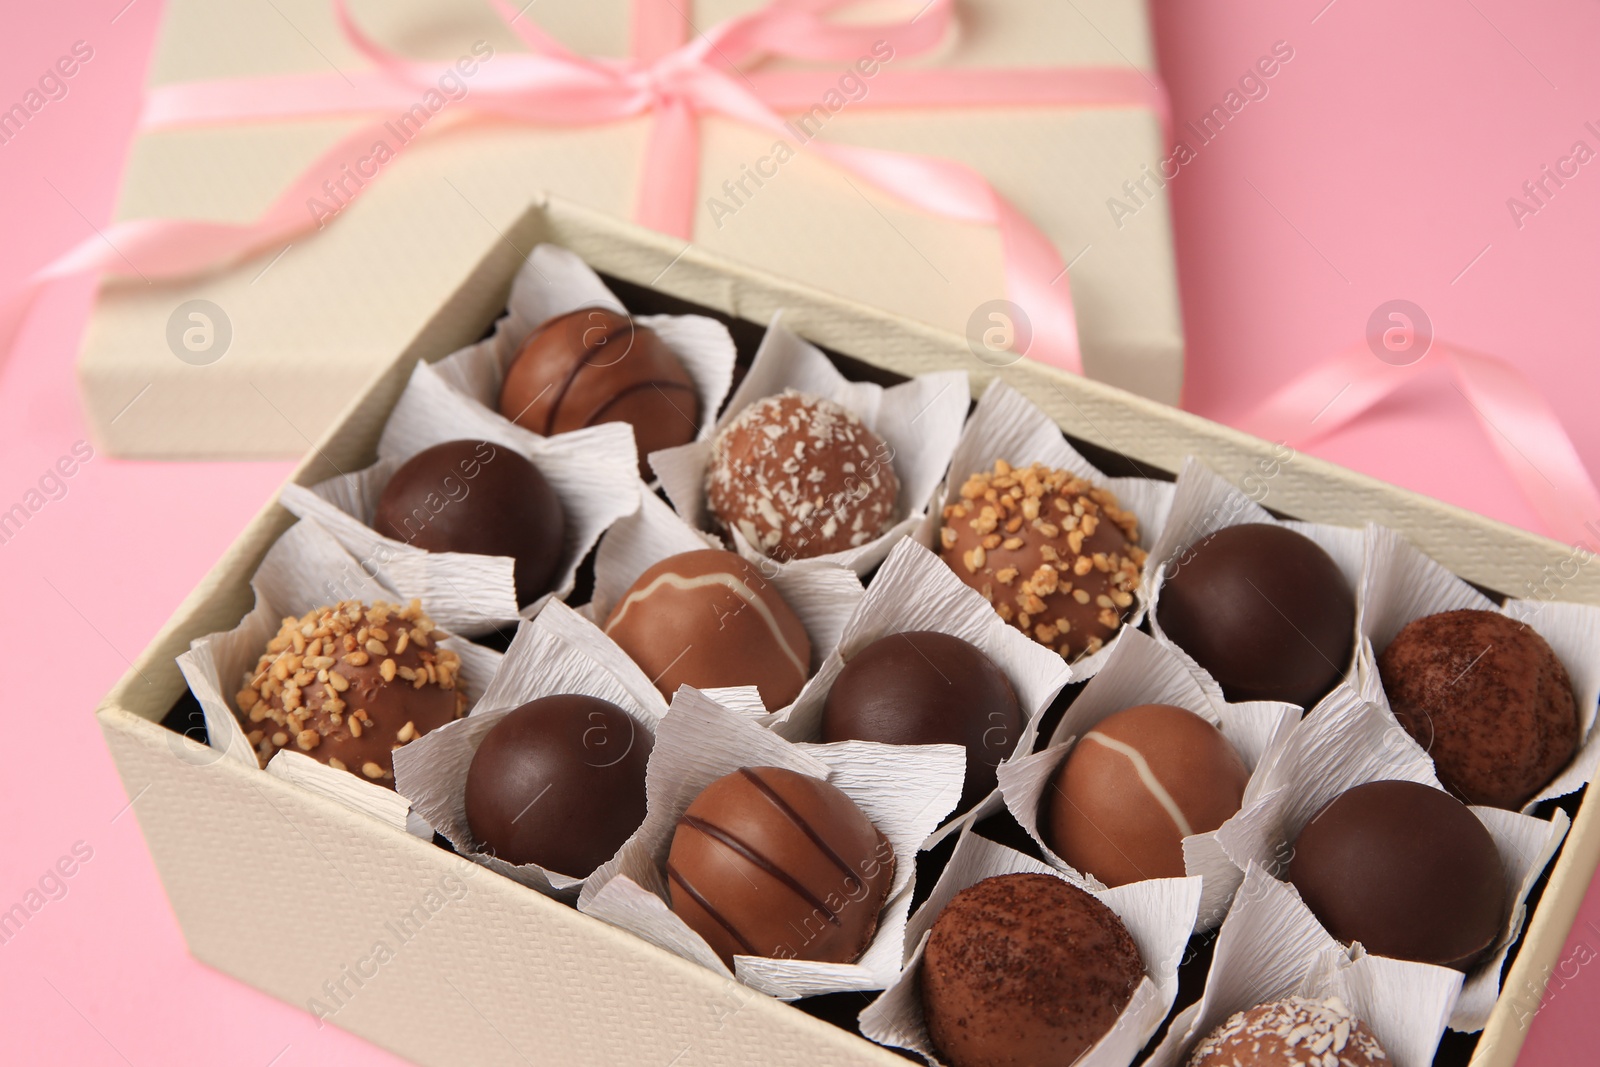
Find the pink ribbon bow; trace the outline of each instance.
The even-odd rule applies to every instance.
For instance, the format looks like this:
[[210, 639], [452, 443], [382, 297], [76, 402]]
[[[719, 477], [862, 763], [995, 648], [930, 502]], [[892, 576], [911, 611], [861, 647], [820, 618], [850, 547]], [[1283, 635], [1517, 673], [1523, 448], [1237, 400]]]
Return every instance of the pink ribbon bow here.
[[[501, 56], [476, 74], [471, 95], [458, 106], [475, 119], [554, 125], [589, 125], [649, 114], [653, 119], [635, 210], [639, 223], [687, 239], [692, 238], [699, 170], [698, 117], [720, 115], [787, 139], [795, 134], [776, 109], [805, 110], [833, 88], [839, 71], [744, 72], [769, 58], [849, 63], [886, 46], [900, 56], [924, 53], [943, 41], [951, 25], [954, 0], [933, 0], [909, 22], [840, 25], [825, 18], [860, 0], [781, 0], [686, 38], [687, 23], [671, 0], [634, 0], [634, 57], [625, 60], [574, 55], [503, 0], [492, 5], [530, 52]], [[386, 132], [377, 121], [347, 134], [304, 170], [256, 220], [243, 224], [180, 220], [133, 220], [117, 223], [46, 267], [0, 313], [0, 346], [8, 347], [37, 289], [55, 278], [91, 272], [170, 279], [234, 262], [281, 243], [321, 221], [307, 203], [322, 196], [331, 175], [350, 199], [367, 183], [350, 169]], [[904, 203], [940, 217], [999, 229], [1008, 295], [1034, 324], [1030, 356], [1070, 371], [1082, 371], [1074, 312], [1060, 254], [1044, 235], [972, 169], [948, 160], [810, 140], [806, 147]], [[404, 110], [435, 85], [449, 66], [411, 61], [382, 49], [354, 24], [342, 0], [332, 0], [341, 27], [350, 43], [373, 64], [373, 70], [352, 74], [261, 77], [158, 87], [150, 92], [141, 125], [145, 130], [226, 122], [283, 120]], [[1151, 108], [1166, 121], [1166, 96], [1146, 74], [1129, 68], [878, 71], [870, 96], [855, 106], [1127, 106]]]

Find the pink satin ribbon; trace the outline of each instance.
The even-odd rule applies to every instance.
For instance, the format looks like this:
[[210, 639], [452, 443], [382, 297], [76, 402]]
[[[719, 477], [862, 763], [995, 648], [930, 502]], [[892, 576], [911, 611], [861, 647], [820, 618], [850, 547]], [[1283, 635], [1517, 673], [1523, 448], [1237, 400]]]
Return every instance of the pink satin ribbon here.
[[[483, 120], [578, 126], [652, 115], [636, 218], [649, 227], [690, 240], [698, 192], [700, 116], [720, 115], [786, 138], [794, 134], [779, 112], [804, 112], [836, 86], [839, 71], [743, 70], [771, 57], [836, 65], [869, 56], [877, 41], [889, 42], [898, 59], [937, 47], [951, 29], [954, 0], [934, 0], [909, 22], [840, 25], [825, 18], [857, 0], [781, 0], [693, 35], [675, 0], [634, 0], [630, 59], [581, 57], [570, 52], [503, 0], [491, 3], [530, 51], [496, 57], [477, 71], [460, 110], [471, 117], [428, 124], [427, 131], [443, 131]], [[306, 203], [385, 134], [384, 125], [373, 121], [343, 136], [289, 184], [260, 216], [247, 224], [148, 218], [118, 222], [42, 269], [0, 309], [0, 352], [8, 352], [37, 291], [54, 280], [92, 273], [170, 279], [228, 265], [279, 245], [318, 224]], [[937, 216], [999, 229], [1008, 295], [1026, 310], [1035, 327], [1029, 357], [1081, 374], [1076, 325], [1062, 260], [1055, 247], [976, 172], [952, 161], [810, 140], [807, 147], [900, 201]], [[411, 61], [382, 49], [352, 22], [342, 0], [332, 0], [342, 30], [375, 69], [343, 75], [302, 74], [182, 84], [155, 88], [148, 96], [140, 128], [152, 130], [217, 123], [399, 114], [436, 86], [448, 66]], [[1596, 537], [1600, 499], [1560, 422], [1524, 376], [1502, 360], [1436, 344], [1508, 467], [1550, 529], [1565, 541]], [[1166, 95], [1147, 75], [1126, 68], [976, 69], [879, 69], [854, 107], [1124, 106], [1150, 109], [1169, 125]], [[1272, 439], [1302, 444], [1352, 420], [1418, 372], [1379, 363], [1361, 345], [1291, 382], [1240, 427]]]
[[[650, 228], [692, 240], [699, 178], [699, 118], [723, 116], [791, 141], [796, 135], [776, 109], [804, 111], [837, 87], [840, 70], [745, 72], [771, 58], [840, 65], [868, 58], [885, 42], [902, 58], [925, 53], [942, 42], [952, 28], [954, 0], [933, 0], [909, 22], [835, 23], [828, 18], [860, 0], [781, 0], [694, 34], [673, 0], [634, 0], [631, 59], [576, 56], [504, 0], [491, 4], [529, 52], [498, 55], [473, 75], [469, 95], [456, 106], [472, 118], [549, 125], [583, 125], [652, 116], [634, 218]], [[1073, 372], [1083, 371], [1065, 266], [1053, 244], [974, 170], [949, 160], [810, 140], [806, 146], [838, 167], [904, 203], [934, 215], [999, 230], [1008, 297], [1023, 308], [1034, 325], [1029, 356]], [[0, 309], [0, 345], [8, 348], [38, 287], [56, 278], [90, 272], [164, 279], [225, 265], [286, 241], [318, 223], [304, 203], [383, 135], [376, 123], [346, 135], [295, 180], [258, 219], [241, 225], [187, 220], [134, 220], [115, 224], [38, 273], [24, 292]], [[331, 0], [342, 31], [374, 69], [352, 74], [275, 76], [156, 87], [148, 97], [141, 128], [151, 130], [218, 123], [402, 113], [436, 85], [449, 66], [413, 61], [385, 50], [354, 24], [342, 0]], [[1166, 123], [1166, 95], [1146, 75], [1122, 67], [1065, 70], [877, 70], [854, 107], [1128, 106], [1150, 108]], [[429, 130], [460, 128], [464, 121], [430, 123]], [[361, 191], [347, 187], [340, 208]]]
[[1559, 418], [1529, 379], [1506, 360], [1435, 340], [1424, 359], [1401, 367], [1378, 360], [1365, 342], [1353, 345], [1289, 382], [1234, 425], [1243, 431], [1300, 448], [1359, 418], [1374, 405], [1443, 363], [1455, 387], [1474, 412], [1484, 432], [1551, 535], [1569, 544], [1582, 544], [1592, 551], [1600, 549], [1600, 495]]

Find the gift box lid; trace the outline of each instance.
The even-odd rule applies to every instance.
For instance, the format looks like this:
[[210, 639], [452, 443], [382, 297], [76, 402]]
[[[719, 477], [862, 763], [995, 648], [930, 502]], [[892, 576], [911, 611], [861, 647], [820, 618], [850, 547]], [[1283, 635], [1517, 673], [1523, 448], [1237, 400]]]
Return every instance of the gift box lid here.
[[[439, 352], [439, 337], [459, 335], [462, 315], [486, 326], [504, 305], [503, 270], [484, 275], [483, 263], [519, 260], [537, 240], [528, 211], [552, 194], [619, 218], [632, 217], [651, 118], [563, 128], [467, 122], [473, 77], [463, 74], [459, 96], [447, 98], [427, 122], [461, 129], [416, 132], [395, 114], [374, 177], [346, 209], [341, 204], [354, 179], [333, 172], [327, 197], [306, 209], [324, 225], [229, 269], [178, 283], [107, 282], [79, 355], [80, 378], [91, 425], [103, 448], [127, 456], [261, 457], [302, 454], [364, 386], [397, 362]], [[883, 108], [873, 106], [869, 78], [826, 119], [825, 141], [916, 152], [962, 162], [978, 170], [1049, 238], [1068, 265], [1087, 374], [1170, 404], [1180, 394], [1183, 346], [1167, 202], [1156, 186], [1131, 218], [1106, 206], [1164, 155], [1160, 119], [1138, 107]], [[855, 180], [803, 146], [780, 162], [772, 134], [715, 117], [700, 120], [700, 174], [692, 242], [663, 237], [689, 256], [702, 249], [799, 284], [925, 323], [941, 347], [960, 346], [990, 323], [980, 307], [1003, 294], [1000, 237], [991, 227], [935, 219]], [[381, 114], [154, 130], [135, 139], [117, 216], [251, 220], [337, 139]], [[286, 0], [257, 9], [223, 11], [197, 0], [172, 0], [149, 75], [152, 85], [263, 75], [348, 76], [370, 67], [344, 37], [327, 0]], [[1136, 0], [1057, 5], [1045, 0], [986, 0], [961, 6], [958, 31], [932, 54], [891, 59], [881, 68], [1153, 67], [1145, 5]], [[407, 1], [351, 4], [352, 17], [374, 40], [400, 54], [439, 61], [470, 57], [477, 76], [524, 47], [484, 4]], [[577, 53], [624, 55], [628, 46], [630, 4], [541, 5], [525, 14]], [[748, 318], [729, 292], [707, 293], [680, 264], [635, 280]], [[692, 15], [699, 28], [755, 8], [749, 0], [702, 0]], [[847, 332], [801, 314], [798, 332], [849, 354]]]

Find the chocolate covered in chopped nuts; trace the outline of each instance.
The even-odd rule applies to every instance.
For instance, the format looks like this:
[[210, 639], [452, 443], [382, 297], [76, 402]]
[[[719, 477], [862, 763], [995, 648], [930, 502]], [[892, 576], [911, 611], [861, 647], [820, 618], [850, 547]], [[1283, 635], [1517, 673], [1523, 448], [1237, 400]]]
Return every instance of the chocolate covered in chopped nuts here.
[[939, 551], [957, 575], [989, 601], [1003, 620], [1070, 660], [1099, 650], [1114, 635], [1134, 605], [1146, 552], [1137, 545], [1137, 519], [1109, 492], [1068, 471], [1053, 470], [1039, 463], [1019, 469], [1000, 459], [991, 471], [972, 474], [960, 488], [960, 499], [944, 508]]
[[[403, 608], [380, 601], [369, 605], [351, 600], [286, 619], [236, 696], [237, 712], [262, 767], [283, 747], [302, 752], [338, 770], [355, 770], [368, 779], [393, 786], [393, 750], [434, 728], [461, 716], [467, 699], [459, 684], [460, 657], [437, 644], [448, 635], [436, 630], [416, 599]], [[382, 643], [396, 633], [392, 654]]]

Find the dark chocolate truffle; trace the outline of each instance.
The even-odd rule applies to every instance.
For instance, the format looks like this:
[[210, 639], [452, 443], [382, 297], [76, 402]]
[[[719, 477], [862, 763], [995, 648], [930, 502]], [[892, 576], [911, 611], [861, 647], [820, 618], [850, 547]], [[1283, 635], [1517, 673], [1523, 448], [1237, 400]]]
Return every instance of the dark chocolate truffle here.
[[1229, 701], [1275, 700], [1311, 708], [1343, 678], [1350, 664], [1355, 640], [1355, 597], [1334, 560], [1312, 540], [1286, 527], [1269, 524], [1244, 524], [1221, 529], [1180, 552], [1167, 566], [1156, 612], [1162, 631], [1217, 681]]
[[885, 533], [895, 523], [900, 483], [892, 464], [892, 451], [852, 411], [830, 400], [790, 391], [752, 403], [716, 436], [707, 476], [707, 508], [725, 527], [739, 530], [752, 548], [779, 560], [812, 557], [863, 546]]
[[437, 646], [448, 635], [436, 629], [415, 599], [405, 609], [382, 601], [367, 605], [351, 600], [314, 610], [299, 618], [286, 618], [236, 695], [240, 722], [263, 767], [280, 748], [302, 752], [337, 770], [345, 770], [393, 788], [393, 750], [454, 719], [464, 712], [467, 698], [459, 685], [460, 659], [454, 652]]
[[1181, 841], [1184, 837], [1214, 830], [1239, 810], [1249, 773], [1238, 753], [1215, 726], [1192, 712], [1171, 705], [1151, 704], [1125, 709], [1106, 718], [1077, 742], [1057, 771], [1041, 806], [1043, 835], [1053, 851], [1071, 865], [1112, 887], [1148, 878], [1181, 877], [1186, 873]]
[[684, 365], [652, 329], [637, 325], [630, 318], [607, 309], [591, 307], [552, 319], [530, 336], [508, 370], [499, 401], [500, 414], [539, 435], [551, 436], [607, 422], [626, 422], [632, 426], [639, 452], [641, 478], [651, 476], [645, 457], [651, 452], [693, 442], [701, 416], [699, 395]]
[[1545, 640], [1528, 626], [1493, 611], [1454, 610], [1417, 619], [1405, 626], [1378, 658], [1378, 667], [1390, 705], [1401, 725], [1430, 753], [1442, 783], [1469, 803], [1516, 810], [1526, 803], [1571, 760], [1578, 746], [1580, 725], [1571, 681], [1566, 669]]
[[1121, 508], [1113, 494], [1067, 471], [1052, 470], [1040, 464], [1018, 469], [1003, 460], [995, 463], [993, 471], [972, 474], [961, 487], [959, 501], [944, 508], [940, 554], [957, 576], [991, 602], [1002, 619], [1069, 660], [1099, 650], [1115, 634], [1133, 608], [1146, 552], [1137, 546], [1137, 519]]
[[732, 967], [735, 954], [843, 963], [853, 962], [869, 947], [895, 874], [893, 847], [846, 794], [824, 780], [776, 767], [742, 768], [711, 783], [678, 820], [666, 867], [672, 909]]
[[1361, 943], [1370, 953], [1468, 970], [1495, 941], [1508, 914], [1508, 897], [1503, 866], [1491, 835], [1477, 817], [1450, 794], [1423, 784], [1404, 781], [1377, 781], [1351, 788], [1321, 808], [1295, 840], [1288, 875], [1308, 907], [1337, 940]]
[[1022, 735], [1024, 716], [1010, 681], [995, 663], [978, 648], [958, 638], [936, 631], [911, 631], [880, 638], [853, 656], [836, 678], [826, 700], [822, 724], [822, 741], [861, 740], [903, 745], [956, 744], [966, 748], [966, 771], [960, 808], [964, 810], [990, 793], [996, 785], [996, 766], [1013, 753]]
[[436, 445], [412, 456], [391, 477], [380, 496], [372, 527], [383, 535], [430, 552], [453, 552], [512, 557], [518, 605], [531, 603], [550, 590], [563, 563], [565, 511], [557, 494], [534, 464], [511, 449], [485, 441], [457, 440]]
[[1351, 1014], [1337, 997], [1321, 1000], [1291, 997], [1235, 1013], [1193, 1050], [1187, 1067], [1379, 1067], [1388, 1063], [1388, 1057], [1368, 1028]]
[[804, 627], [775, 588], [752, 564], [732, 552], [709, 549], [671, 556], [646, 569], [613, 608], [605, 623], [605, 631], [645, 672], [668, 701], [681, 684], [703, 689], [755, 684], [766, 707], [773, 711], [794, 701], [810, 674], [811, 643]]
[[484, 735], [468, 769], [465, 788], [465, 813], [477, 845], [510, 864], [535, 864], [572, 877], [586, 877], [615, 853], [642, 822], [646, 813], [645, 769], [654, 742], [651, 733], [616, 705], [593, 696], [557, 695], [536, 699], [510, 712]]
[[1019, 873], [985, 879], [957, 894], [936, 918], [924, 953], [920, 988], [928, 1030], [941, 1059], [952, 1067], [1012, 1067], [1019, 1064], [1070, 1064], [1109, 1032], [1143, 978], [1143, 966], [1135, 942], [1116, 914], [1091, 894], [1059, 878], [1047, 874]]

